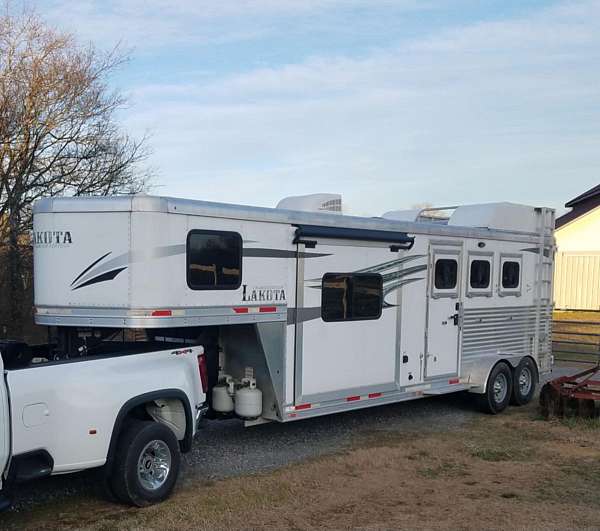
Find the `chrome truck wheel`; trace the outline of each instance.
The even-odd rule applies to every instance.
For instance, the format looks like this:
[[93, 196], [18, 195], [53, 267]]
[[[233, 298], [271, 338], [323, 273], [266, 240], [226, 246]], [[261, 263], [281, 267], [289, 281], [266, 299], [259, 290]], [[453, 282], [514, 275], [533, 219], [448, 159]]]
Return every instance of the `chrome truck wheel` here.
[[152, 421], [132, 421], [121, 435], [115, 456], [115, 461], [110, 478], [112, 490], [116, 497], [124, 503], [141, 507], [157, 503], [164, 500], [171, 494], [178, 476], [180, 464], [180, 453], [179, 444], [172, 430], [166, 426]]
[[500, 362], [493, 368], [488, 377], [485, 393], [479, 396], [479, 406], [485, 413], [495, 414], [499, 413], [507, 407], [510, 401], [513, 385], [513, 378], [511, 369], [506, 363]]
[[166, 481], [169, 475], [171, 468], [171, 453], [168, 446], [162, 440], [153, 440], [144, 447], [138, 461], [138, 479], [145, 488], [153, 491], [159, 489]]

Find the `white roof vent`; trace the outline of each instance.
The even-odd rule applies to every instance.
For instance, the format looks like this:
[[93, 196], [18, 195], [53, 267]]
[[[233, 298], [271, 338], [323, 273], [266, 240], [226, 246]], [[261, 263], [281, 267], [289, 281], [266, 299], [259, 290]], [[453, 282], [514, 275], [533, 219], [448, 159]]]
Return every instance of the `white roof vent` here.
[[342, 196], [339, 194], [318, 193], [320, 194], [314, 194], [298, 196], [292, 196], [284, 198], [277, 204], [277, 208], [281, 209], [294, 210], [313, 212], [325, 212], [342, 213]]

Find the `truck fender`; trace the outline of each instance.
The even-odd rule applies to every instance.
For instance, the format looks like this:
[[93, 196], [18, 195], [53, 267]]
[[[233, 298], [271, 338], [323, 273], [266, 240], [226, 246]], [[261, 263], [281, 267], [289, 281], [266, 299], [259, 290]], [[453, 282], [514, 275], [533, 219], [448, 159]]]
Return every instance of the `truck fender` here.
[[180, 445], [182, 452], [186, 452], [191, 449], [193, 433], [193, 419], [192, 410], [187, 395], [182, 391], [178, 389], [165, 389], [145, 393], [131, 398], [123, 404], [116, 417], [113, 427], [106, 462], [106, 466], [110, 467], [113, 463], [120, 434], [129, 413], [136, 407], [148, 403], [153, 403], [158, 400], [165, 399], [177, 399], [182, 403], [185, 415], [186, 424], [184, 438], [180, 441]]

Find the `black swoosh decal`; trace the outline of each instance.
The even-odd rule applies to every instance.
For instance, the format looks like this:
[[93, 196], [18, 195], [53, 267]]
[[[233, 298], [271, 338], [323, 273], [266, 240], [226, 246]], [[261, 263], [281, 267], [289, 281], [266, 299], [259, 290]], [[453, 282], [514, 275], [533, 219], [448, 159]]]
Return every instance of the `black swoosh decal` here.
[[114, 279], [118, 274], [128, 267], [124, 267], [116, 269], [104, 273], [93, 278], [72, 289], [75, 290], [80, 289], [80, 288], [94, 284]]
[[112, 252], [109, 252], [99, 258], [82, 271], [73, 281], [70, 286], [73, 286], [77, 281], [80, 278], [92, 268], [102, 260], [108, 256]]
[[312, 258], [330, 256], [330, 254], [324, 253], [313, 253], [299, 252], [288, 250], [273, 249], [265, 248], [243, 248], [243, 257], [250, 257], [273, 258], [294, 258], [298, 257], [305, 258]]

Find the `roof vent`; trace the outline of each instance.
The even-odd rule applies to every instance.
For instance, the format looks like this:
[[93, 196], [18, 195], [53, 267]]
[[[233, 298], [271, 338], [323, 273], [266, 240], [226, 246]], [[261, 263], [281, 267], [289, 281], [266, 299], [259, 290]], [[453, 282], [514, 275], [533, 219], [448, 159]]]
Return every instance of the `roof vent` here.
[[292, 196], [284, 198], [277, 204], [277, 208], [281, 209], [294, 210], [313, 212], [323, 212], [342, 213], [342, 196], [339, 194], [318, 193], [320, 194], [314, 194], [298, 196]]

